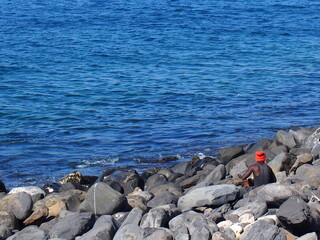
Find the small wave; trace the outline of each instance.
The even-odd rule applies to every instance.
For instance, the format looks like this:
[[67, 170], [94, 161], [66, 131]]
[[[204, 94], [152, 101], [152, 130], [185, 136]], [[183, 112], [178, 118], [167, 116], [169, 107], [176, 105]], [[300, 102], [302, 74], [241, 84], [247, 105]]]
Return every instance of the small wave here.
[[84, 160], [83, 159], [82, 164], [77, 165], [76, 168], [86, 168], [92, 166], [101, 166], [101, 167], [113, 165], [120, 160], [119, 159], [118, 157], [108, 157], [107, 159], [91, 160]]

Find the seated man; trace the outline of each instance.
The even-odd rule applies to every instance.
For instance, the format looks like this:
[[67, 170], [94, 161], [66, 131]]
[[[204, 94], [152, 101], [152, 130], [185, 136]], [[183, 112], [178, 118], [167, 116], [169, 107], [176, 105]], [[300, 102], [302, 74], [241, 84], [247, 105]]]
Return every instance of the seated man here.
[[254, 187], [257, 187], [266, 184], [276, 182], [276, 178], [275, 175], [270, 167], [265, 163], [266, 159], [266, 154], [262, 151], [258, 151], [255, 158], [257, 163], [250, 166], [246, 172], [242, 177], [242, 181], [243, 180], [247, 179], [250, 175], [252, 172], [254, 176]]

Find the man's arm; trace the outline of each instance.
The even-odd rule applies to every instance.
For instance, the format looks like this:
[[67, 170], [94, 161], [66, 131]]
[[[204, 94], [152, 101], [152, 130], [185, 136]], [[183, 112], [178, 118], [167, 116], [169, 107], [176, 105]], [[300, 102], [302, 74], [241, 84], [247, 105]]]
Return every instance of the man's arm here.
[[253, 167], [252, 166], [248, 168], [246, 172], [242, 177], [242, 180], [244, 180], [248, 178], [253, 171]]

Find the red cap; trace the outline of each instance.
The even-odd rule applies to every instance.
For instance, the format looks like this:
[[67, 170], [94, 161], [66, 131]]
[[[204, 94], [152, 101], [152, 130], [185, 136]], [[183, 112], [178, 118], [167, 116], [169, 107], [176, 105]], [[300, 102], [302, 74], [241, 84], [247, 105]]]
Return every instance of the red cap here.
[[256, 154], [256, 161], [259, 162], [267, 160], [266, 159], [266, 154], [262, 151], [257, 151]]

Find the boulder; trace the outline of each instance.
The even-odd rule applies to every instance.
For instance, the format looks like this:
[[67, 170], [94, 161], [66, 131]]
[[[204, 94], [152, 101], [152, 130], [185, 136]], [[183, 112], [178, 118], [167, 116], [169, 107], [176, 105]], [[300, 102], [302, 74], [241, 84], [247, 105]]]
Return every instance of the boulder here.
[[294, 163], [290, 170], [290, 172], [295, 172], [297, 168], [303, 165], [304, 164], [310, 163], [311, 164], [313, 160], [313, 158], [311, 154], [309, 153], [305, 153], [300, 155], [299, 155]]
[[4, 225], [0, 225], [0, 239], [3, 240], [1, 239], [6, 239], [12, 235], [12, 231], [6, 226]]
[[126, 196], [128, 204], [131, 208], [139, 207], [141, 209], [145, 211], [147, 210], [147, 204], [145, 198], [141, 197], [143, 196], [136, 195], [132, 195], [130, 196]]
[[33, 204], [32, 199], [30, 195], [24, 192], [20, 192], [20, 193], [11, 194], [4, 197], [5, 198], [0, 199], [0, 211], [4, 211], [11, 212], [14, 214], [17, 219], [22, 220], [26, 218], [30, 215], [32, 208]]
[[142, 217], [143, 211], [139, 208], [135, 208], [131, 210], [129, 214], [121, 225], [121, 226], [116, 233], [113, 239], [114, 240], [138, 240], [143, 239], [143, 230], [139, 225], [140, 222]]
[[32, 225], [25, 228], [11, 236], [12, 237], [7, 238], [7, 240], [47, 240], [47, 238], [44, 231], [36, 226]]
[[319, 188], [320, 184], [319, 171], [320, 173], [320, 166], [318, 166], [307, 164], [305, 164], [296, 169], [296, 175], [298, 176], [308, 183], [311, 187], [315, 189]]
[[276, 139], [279, 143], [284, 145], [288, 147], [290, 149], [294, 148], [297, 145], [293, 136], [289, 133], [283, 130], [279, 130], [276, 134]]
[[179, 173], [185, 175], [187, 174], [185, 173], [194, 167], [192, 163], [190, 162], [181, 162], [177, 164], [172, 167], [171, 168], [172, 171], [176, 173]]
[[253, 240], [251, 239], [260, 240], [286, 240], [286, 235], [276, 226], [272, 224], [268, 223], [264, 221], [257, 221], [246, 231], [241, 235], [240, 240]]
[[158, 229], [148, 236], [143, 239], [146, 240], [173, 240], [173, 238], [172, 234], [168, 231], [164, 229]]
[[170, 192], [165, 190], [156, 195], [153, 199], [150, 200], [147, 204], [148, 207], [152, 208], [163, 205], [172, 204], [177, 204], [179, 198], [175, 195]]
[[112, 214], [123, 209], [127, 207], [126, 199], [124, 195], [116, 191], [106, 184], [106, 183], [100, 182], [93, 185], [88, 191], [87, 196], [80, 206], [81, 211], [94, 213], [96, 215], [105, 215]]
[[272, 184], [268, 184], [255, 189], [251, 191], [244, 195], [244, 198], [247, 198], [253, 200], [259, 199], [266, 202], [269, 206], [274, 206], [278, 207], [284, 202], [292, 196], [298, 196], [305, 199], [308, 197], [306, 195], [298, 191], [293, 187], [295, 186], [281, 184], [273, 183]]
[[219, 206], [224, 204], [230, 201], [234, 201], [238, 197], [239, 193], [239, 189], [235, 185], [227, 184], [222, 184], [220, 185], [216, 185], [199, 188], [190, 191], [185, 195], [179, 198], [178, 204], [178, 208], [182, 210], [191, 209], [195, 207], [208, 206]]
[[72, 182], [80, 184], [83, 178], [82, 174], [78, 171], [73, 171], [75, 172], [70, 173], [67, 175], [61, 178], [59, 181], [60, 184], [64, 184], [68, 182]]
[[280, 206], [276, 214], [282, 224], [291, 232], [295, 235], [300, 236], [307, 233], [314, 231], [318, 231], [319, 227], [320, 227], [318, 221], [313, 217], [309, 206], [304, 200], [296, 196], [291, 197]]
[[46, 194], [45, 191], [44, 191], [39, 187], [34, 186], [31, 186], [27, 187], [20, 187], [14, 188], [7, 194], [11, 194], [23, 192], [27, 193], [32, 197], [39, 194], [43, 196], [43, 198]]
[[143, 216], [140, 225], [141, 228], [153, 228], [168, 227], [168, 222], [174, 217], [180, 213], [180, 211], [172, 204], [168, 204], [170, 205], [165, 205], [153, 208], [147, 213]]
[[16, 229], [18, 226], [18, 222], [16, 218], [11, 212], [5, 211], [0, 211], [0, 226], [2, 225], [6, 227], [10, 230]]
[[237, 222], [241, 216], [248, 213], [253, 215], [255, 219], [259, 218], [261, 216], [266, 213], [268, 209], [267, 206], [266, 202], [259, 199], [255, 199], [254, 201], [249, 201], [243, 206], [237, 209], [230, 211], [224, 215], [224, 217], [225, 219], [236, 220], [235, 222]]
[[182, 195], [182, 191], [180, 186], [176, 183], [170, 182], [168, 183], [156, 186], [150, 189], [150, 192], [155, 196], [156, 196], [162, 192], [165, 191], [167, 191], [178, 197], [180, 197]]
[[291, 134], [295, 139], [299, 146], [301, 146], [305, 141], [312, 133], [312, 131], [311, 130], [306, 128], [299, 127], [297, 128], [293, 128], [289, 130], [289, 134]]
[[220, 149], [218, 154], [218, 158], [221, 163], [225, 165], [231, 160], [245, 153], [242, 147], [238, 146], [233, 146], [229, 147]]
[[98, 218], [94, 225], [92, 229], [77, 239], [78, 240], [112, 240], [117, 230], [117, 228], [111, 215], [103, 215]]
[[281, 171], [285, 171], [289, 173], [291, 166], [292, 159], [288, 153], [283, 152], [275, 156], [268, 164], [275, 174], [276, 173]]
[[[245, 152], [251, 154], [255, 154], [256, 151], [264, 151], [269, 148], [269, 147], [272, 143], [272, 140], [268, 139], [262, 139], [252, 145], [247, 148], [249, 149], [245, 149]], [[250, 166], [252, 164], [251, 162]]]
[[218, 166], [199, 183], [196, 186], [192, 187], [192, 190], [203, 187], [215, 184], [220, 180], [224, 179], [226, 175], [226, 169], [224, 165], [222, 164], [221, 164]]
[[155, 174], [153, 175], [147, 179], [145, 186], [145, 190], [149, 191], [150, 189], [158, 186], [161, 185], [168, 183], [168, 181], [167, 177], [161, 174]]
[[237, 178], [240, 176], [238, 175], [243, 176], [248, 168], [245, 161], [240, 161], [240, 162], [234, 165], [230, 170], [230, 174], [233, 178]]
[[75, 237], [83, 234], [90, 230], [93, 227], [95, 220], [94, 214], [87, 212], [83, 213], [77, 213], [60, 219], [52, 228], [49, 232], [50, 239], [51, 238], [62, 238], [68, 240], [73, 240]]
[[213, 222], [209, 221], [205, 218], [203, 214], [197, 213], [193, 211], [189, 211], [182, 214], [181, 214], [170, 220], [169, 225], [169, 229], [173, 232], [174, 236], [174, 239], [180, 239], [182, 238], [178, 238], [183, 236], [185, 237], [189, 237], [186, 239], [194, 239], [194, 240], [198, 239], [207, 240], [211, 239], [212, 233], [218, 230], [218, 229], [217, 225]]
[[310, 233], [308, 233], [296, 239], [297, 240], [317, 240], [318, 238], [316, 233], [314, 232]]

